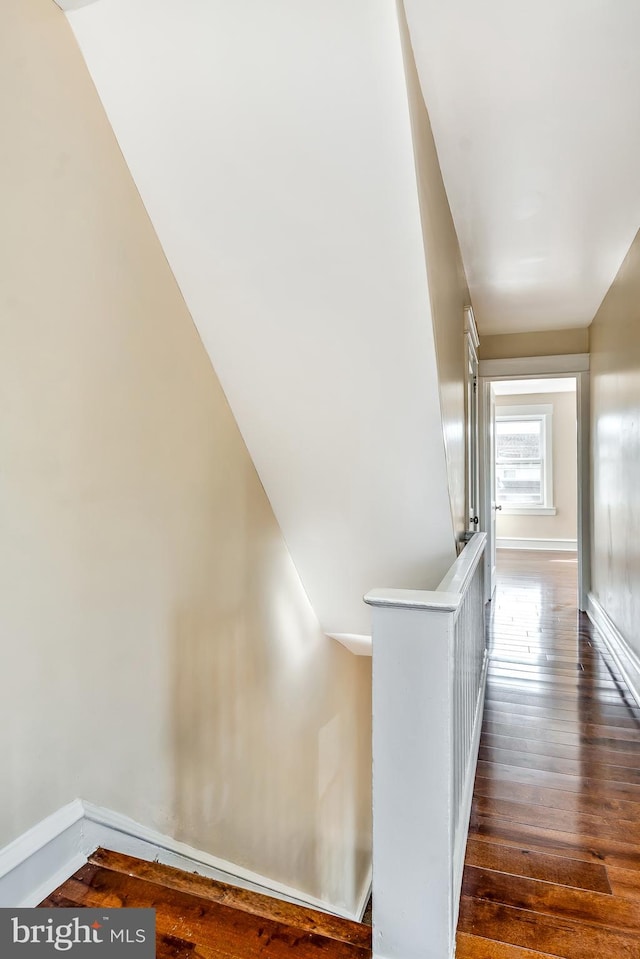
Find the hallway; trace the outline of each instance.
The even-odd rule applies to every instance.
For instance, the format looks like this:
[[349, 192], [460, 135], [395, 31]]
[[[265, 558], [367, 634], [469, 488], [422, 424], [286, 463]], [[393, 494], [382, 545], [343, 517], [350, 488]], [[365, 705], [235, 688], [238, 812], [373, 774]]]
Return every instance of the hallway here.
[[607, 954], [613, 959], [636, 959], [640, 954], [640, 711], [588, 618], [577, 611], [577, 565], [575, 554], [500, 551], [498, 555], [498, 583], [487, 626], [491, 661], [459, 917], [457, 959], [537, 959], [544, 956], [590, 959]]

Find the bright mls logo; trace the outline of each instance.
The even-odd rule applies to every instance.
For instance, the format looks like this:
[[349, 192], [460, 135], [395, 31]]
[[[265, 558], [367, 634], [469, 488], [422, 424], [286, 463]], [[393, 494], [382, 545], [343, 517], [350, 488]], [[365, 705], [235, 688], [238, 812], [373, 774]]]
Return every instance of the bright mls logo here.
[[151, 909], [21, 909], [2, 908], [0, 912], [0, 959], [35, 959], [66, 954], [75, 959], [147, 959], [155, 959], [155, 910]]

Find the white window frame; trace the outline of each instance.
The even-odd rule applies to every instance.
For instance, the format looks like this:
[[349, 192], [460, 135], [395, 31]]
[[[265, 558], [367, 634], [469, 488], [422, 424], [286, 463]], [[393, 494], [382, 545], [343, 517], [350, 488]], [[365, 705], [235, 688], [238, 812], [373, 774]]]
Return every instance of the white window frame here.
[[518, 506], [502, 504], [502, 513], [509, 515], [526, 515], [549, 516], [556, 515], [557, 511], [553, 503], [553, 404], [527, 405], [523, 404], [514, 406], [496, 406], [495, 415], [496, 422], [527, 420], [540, 420], [542, 425], [542, 445], [543, 503], [538, 505], [534, 504]]

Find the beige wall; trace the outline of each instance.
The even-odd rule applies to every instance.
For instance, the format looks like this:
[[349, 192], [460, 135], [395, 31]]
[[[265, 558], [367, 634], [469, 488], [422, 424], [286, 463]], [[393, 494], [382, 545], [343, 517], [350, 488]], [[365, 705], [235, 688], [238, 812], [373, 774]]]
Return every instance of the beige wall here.
[[353, 909], [370, 863], [370, 660], [354, 657], [321, 634], [242, 440], [122, 158], [64, 17], [50, 0], [5, 0], [0, 35], [0, 111], [3, 121], [0, 161], [0, 390], [2, 640], [0, 687], [0, 845], [77, 796], [127, 814], [144, 824], [330, 902]]
[[577, 418], [576, 393], [561, 393], [502, 395], [496, 397], [496, 414], [504, 406], [552, 405], [553, 409], [552, 421], [553, 425], [552, 451], [553, 465], [553, 502], [557, 511], [555, 516], [539, 516], [498, 514], [496, 525], [497, 537], [509, 538], [577, 540]]
[[590, 327], [593, 494], [592, 563], [592, 590], [612, 620], [636, 652], [640, 654], [640, 263], [640, 233], [638, 233], [620, 270]]
[[404, 7], [400, 0], [398, 7], [402, 33], [408, 93], [412, 127], [426, 261], [436, 349], [441, 406], [451, 505], [455, 532], [457, 537], [467, 528], [465, 501], [465, 368], [464, 309], [471, 303], [457, 237], [444, 186], [428, 114], [422, 94], [407, 28]]
[[589, 332], [587, 328], [577, 328], [573, 329], [525, 333], [497, 334], [481, 337], [479, 352], [480, 359], [501, 359], [517, 357], [540, 356], [585, 353], [589, 350]]

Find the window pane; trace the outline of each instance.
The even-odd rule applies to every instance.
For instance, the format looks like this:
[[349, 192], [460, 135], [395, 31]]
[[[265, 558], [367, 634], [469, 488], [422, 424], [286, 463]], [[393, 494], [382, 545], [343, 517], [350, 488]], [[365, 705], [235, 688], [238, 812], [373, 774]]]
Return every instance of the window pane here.
[[498, 503], [510, 505], [543, 505], [542, 465], [515, 463], [511, 465], [496, 464], [496, 497]]
[[512, 420], [496, 421], [496, 456], [497, 462], [520, 460], [541, 460], [542, 423], [540, 419], [535, 420]]
[[543, 430], [542, 418], [519, 419], [505, 419], [496, 421], [496, 496], [498, 503], [509, 505], [544, 505]]

